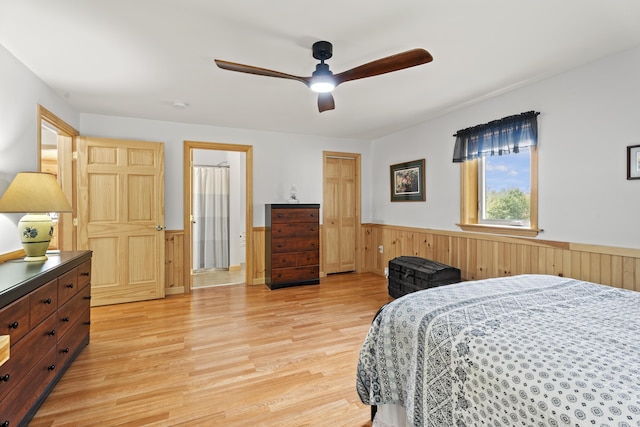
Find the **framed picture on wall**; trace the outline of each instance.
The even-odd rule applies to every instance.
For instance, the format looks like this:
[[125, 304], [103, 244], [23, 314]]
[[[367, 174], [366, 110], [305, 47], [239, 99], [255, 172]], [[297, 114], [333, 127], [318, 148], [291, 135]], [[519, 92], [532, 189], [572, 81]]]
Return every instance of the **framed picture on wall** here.
[[636, 145], [632, 146], [627, 146], [627, 180], [640, 179], [640, 145]]
[[425, 180], [425, 159], [421, 159], [413, 161], [391, 165], [390, 168], [390, 181], [391, 201], [426, 201]]

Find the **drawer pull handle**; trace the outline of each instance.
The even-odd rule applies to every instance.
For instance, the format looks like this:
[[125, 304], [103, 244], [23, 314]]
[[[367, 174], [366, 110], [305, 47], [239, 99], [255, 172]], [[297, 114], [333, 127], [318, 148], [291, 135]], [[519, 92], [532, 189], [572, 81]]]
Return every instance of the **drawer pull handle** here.
[[83, 323], [86, 325], [91, 325], [91, 321], [87, 321]]
[[74, 285], [73, 283], [70, 283], [65, 286], [68, 288], [73, 289]]
[[49, 368], [46, 368], [50, 371], [56, 370], [54, 369], [56, 368], [55, 364], [53, 364], [47, 367]]
[[85, 296], [84, 299], [86, 300], [90, 300], [91, 298], [90, 294], [89, 296]]
[[0, 381], [8, 382], [10, 379], [10, 374], [6, 374], [2, 376], [0, 376]]
[[9, 427], [10, 423], [7, 419], [6, 421], [4, 421], [1, 425], [0, 423], [0, 427]]
[[70, 352], [70, 348], [68, 347], [64, 348], [66, 349], [61, 350], [61, 353], [68, 353]]
[[85, 276], [87, 277], [91, 274], [88, 272], [84, 272], [80, 273], [81, 276]]
[[15, 321], [11, 323], [7, 326], [11, 329], [17, 329], [19, 327], [19, 323], [16, 321]]
[[55, 328], [53, 331], [52, 329], [49, 333], [48, 331], [48, 335], [53, 336], [57, 335], [56, 334]]
[[61, 320], [65, 322], [69, 322], [70, 321], [70, 317], [67, 316], [67, 317], [62, 318]]
[[315, 227], [311, 227], [310, 230], [311, 231], [315, 231]]
[[50, 304], [52, 303], [52, 299], [50, 298], [48, 298], [44, 300], [45, 305], [46, 304]]

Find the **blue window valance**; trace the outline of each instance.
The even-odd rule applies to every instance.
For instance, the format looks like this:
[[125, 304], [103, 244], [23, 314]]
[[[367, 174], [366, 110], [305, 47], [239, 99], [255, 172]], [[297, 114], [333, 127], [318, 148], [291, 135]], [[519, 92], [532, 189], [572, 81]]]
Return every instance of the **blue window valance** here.
[[537, 147], [537, 116], [541, 113], [533, 111], [529, 111], [521, 114], [510, 116], [484, 124], [460, 130], [454, 136], [456, 138], [453, 158], [453, 162], [462, 162], [475, 159], [479, 157], [517, 153], [524, 149], [531, 149]]

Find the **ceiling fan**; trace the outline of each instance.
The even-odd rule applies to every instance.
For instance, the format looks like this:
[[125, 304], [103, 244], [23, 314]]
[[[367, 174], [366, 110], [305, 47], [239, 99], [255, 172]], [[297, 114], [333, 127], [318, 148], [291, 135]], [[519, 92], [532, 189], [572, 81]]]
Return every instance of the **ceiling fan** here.
[[331, 91], [337, 86], [345, 82], [383, 74], [431, 62], [433, 58], [431, 54], [425, 50], [420, 48], [407, 51], [370, 62], [334, 75], [329, 69], [329, 65], [324, 62], [332, 57], [332, 44], [327, 41], [318, 41], [312, 45], [312, 56], [320, 61], [311, 77], [302, 77], [253, 66], [215, 59], [217, 66], [223, 69], [233, 71], [300, 81], [318, 94], [318, 107], [320, 112], [335, 109], [335, 103]]

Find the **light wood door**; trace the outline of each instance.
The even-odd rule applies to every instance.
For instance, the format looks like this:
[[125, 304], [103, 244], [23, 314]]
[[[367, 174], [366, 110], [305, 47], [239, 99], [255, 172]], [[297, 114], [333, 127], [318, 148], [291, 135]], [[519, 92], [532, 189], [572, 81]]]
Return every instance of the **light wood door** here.
[[326, 274], [351, 271], [356, 270], [356, 230], [357, 226], [356, 191], [357, 186], [356, 159], [350, 158], [325, 157], [324, 172], [323, 218], [323, 229], [324, 237], [323, 241], [324, 261], [323, 269]]
[[103, 305], [160, 298], [164, 296], [164, 147], [162, 143], [79, 137], [77, 141], [78, 163], [78, 249], [88, 249], [93, 251], [92, 266], [92, 305]]

